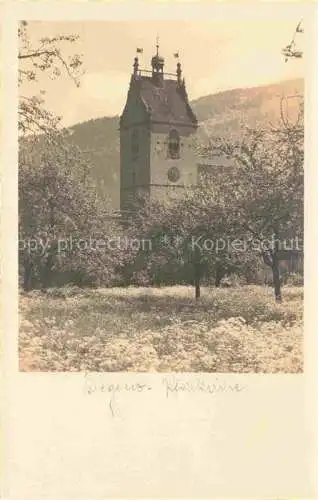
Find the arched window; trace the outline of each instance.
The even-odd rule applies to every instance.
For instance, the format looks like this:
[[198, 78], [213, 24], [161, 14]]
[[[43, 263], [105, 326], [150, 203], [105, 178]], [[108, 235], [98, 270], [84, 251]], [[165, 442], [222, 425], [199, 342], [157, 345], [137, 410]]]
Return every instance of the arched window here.
[[135, 159], [138, 157], [139, 151], [139, 143], [138, 130], [136, 129], [134, 129], [132, 133], [131, 144], [131, 148], [132, 158]]
[[169, 134], [168, 149], [168, 154], [170, 158], [176, 159], [180, 157], [180, 138], [179, 134], [176, 129], [172, 129]]

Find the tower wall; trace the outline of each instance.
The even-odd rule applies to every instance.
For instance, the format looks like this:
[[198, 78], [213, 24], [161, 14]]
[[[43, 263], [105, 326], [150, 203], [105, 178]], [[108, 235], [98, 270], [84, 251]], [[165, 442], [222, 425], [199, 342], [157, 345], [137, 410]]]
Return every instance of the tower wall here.
[[[172, 192], [181, 190], [183, 186], [188, 186], [197, 184], [197, 176], [196, 159], [193, 144], [193, 140], [195, 135], [196, 129], [191, 129], [184, 127], [171, 126], [167, 125], [160, 125], [160, 127], [154, 127], [151, 136], [150, 161], [150, 181], [153, 188], [158, 187], [165, 188]], [[176, 159], [170, 158], [168, 152], [169, 132], [172, 128], [178, 131], [180, 138], [180, 158]], [[180, 177], [176, 182], [171, 182], [168, 177], [168, 172], [173, 167], [177, 167], [180, 173]], [[156, 189], [151, 189], [152, 193], [156, 192]]]
[[184, 82], [181, 78], [181, 66], [178, 62], [176, 79], [165, 78], [164, 67], [164, 59], [159, 55], [157, 46], [157, 54], [151, 59], [152, 74], [142, 74], [139, 69], [139, 62], [136, 56], [134, 60], [134, 71], [131, 79], [126, 104], [120, 122], [120, 204], [121, 210], [130, 210], [134, 207], [138, 206], [137, 199], [141, 197], [161, 200], [178, 198], [184, 194], [186, 188], [197, 184], [198, 180], [194, 142], [197, 129], [197, 120], [190, 107]]
[[[121, 210], [128, 210], [127, 205], [130, 205], [140, 191], [149, 192], [150, 176], [150, 170], [149, 166], [150, 156], [150, 131], [145, 124], [141, 125], [135, 125], [128, 128], [122, 128], [120, 134], [120, 195], [120, 204]], [[138, 139], [138, 153], [134, 155], [133, 148], [133, 135], [137, 133]]]

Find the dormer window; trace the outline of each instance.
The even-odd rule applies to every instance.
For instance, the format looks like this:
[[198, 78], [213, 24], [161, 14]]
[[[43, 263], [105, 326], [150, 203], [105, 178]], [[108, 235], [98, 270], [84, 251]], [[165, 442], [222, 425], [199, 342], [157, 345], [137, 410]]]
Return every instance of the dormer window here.
[[139, 151], [139, 141], [138, 130], [136, 129], [134, 129], [132, 133], [131, 144], [131, 149], [132, 159], [136, 159], [138, 157]]
[[177, 159], [180, 158], [180, 138], [179, 134], [177, 130], [173, 129], [174, 130], [171, 130], [169, 134], [168, 147], [168, 156], [173, 159]]

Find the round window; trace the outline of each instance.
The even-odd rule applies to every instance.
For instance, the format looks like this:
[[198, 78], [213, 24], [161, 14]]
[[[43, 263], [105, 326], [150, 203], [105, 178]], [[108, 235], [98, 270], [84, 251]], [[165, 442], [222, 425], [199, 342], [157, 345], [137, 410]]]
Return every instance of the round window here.
[[180, 178], [180, 172], [178, 168], [176, 167], [171, 167], [168, 172], [168, 178], [170, 182], [177, 182]]

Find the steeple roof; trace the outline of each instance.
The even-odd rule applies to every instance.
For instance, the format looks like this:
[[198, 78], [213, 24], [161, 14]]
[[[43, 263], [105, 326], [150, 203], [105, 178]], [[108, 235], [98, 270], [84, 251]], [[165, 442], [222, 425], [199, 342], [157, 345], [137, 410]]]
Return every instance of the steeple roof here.
[[179, 86], [177, 80], [167, 79], [163, 80], [162, 86], [158, 87], [153, 81], [151, 77], [142, 76], [138, 82], [140, 96], [150, 117], [151, 121], [156, 121], [165, 123], [170, 122], [187, 124], [192, 126], [197, 124], [197, 119], [193, 112], [189, 103], [186, 91], [184, 86]]
[[[152, 71], [139, 69], [139, 57], [134, 57], [133, 72], [131, 77], [130, 86], [125, 107], [121, 117], [121, 123], [134, 123], [134, 117], [131, 113], [132, 107], [128, 105], [137, 101], [142, 105], [147, 116], [150, 121], [168, 124], [179, 124], [194, 127], [198, 127], [198, 122], [189, 102], [184, 79], [181, 78], [182, 72], [180, 63], [178, 60], [176, 73], [167, 73], [163, 72], [164, 60], [159, 54], [159, 44], [157, 38], [157, 53], [151, 59]], [[136, 53], [142, 53], [144, 49], [138, 48]], [[179, 52], [173, 55], [179, 59]]]

